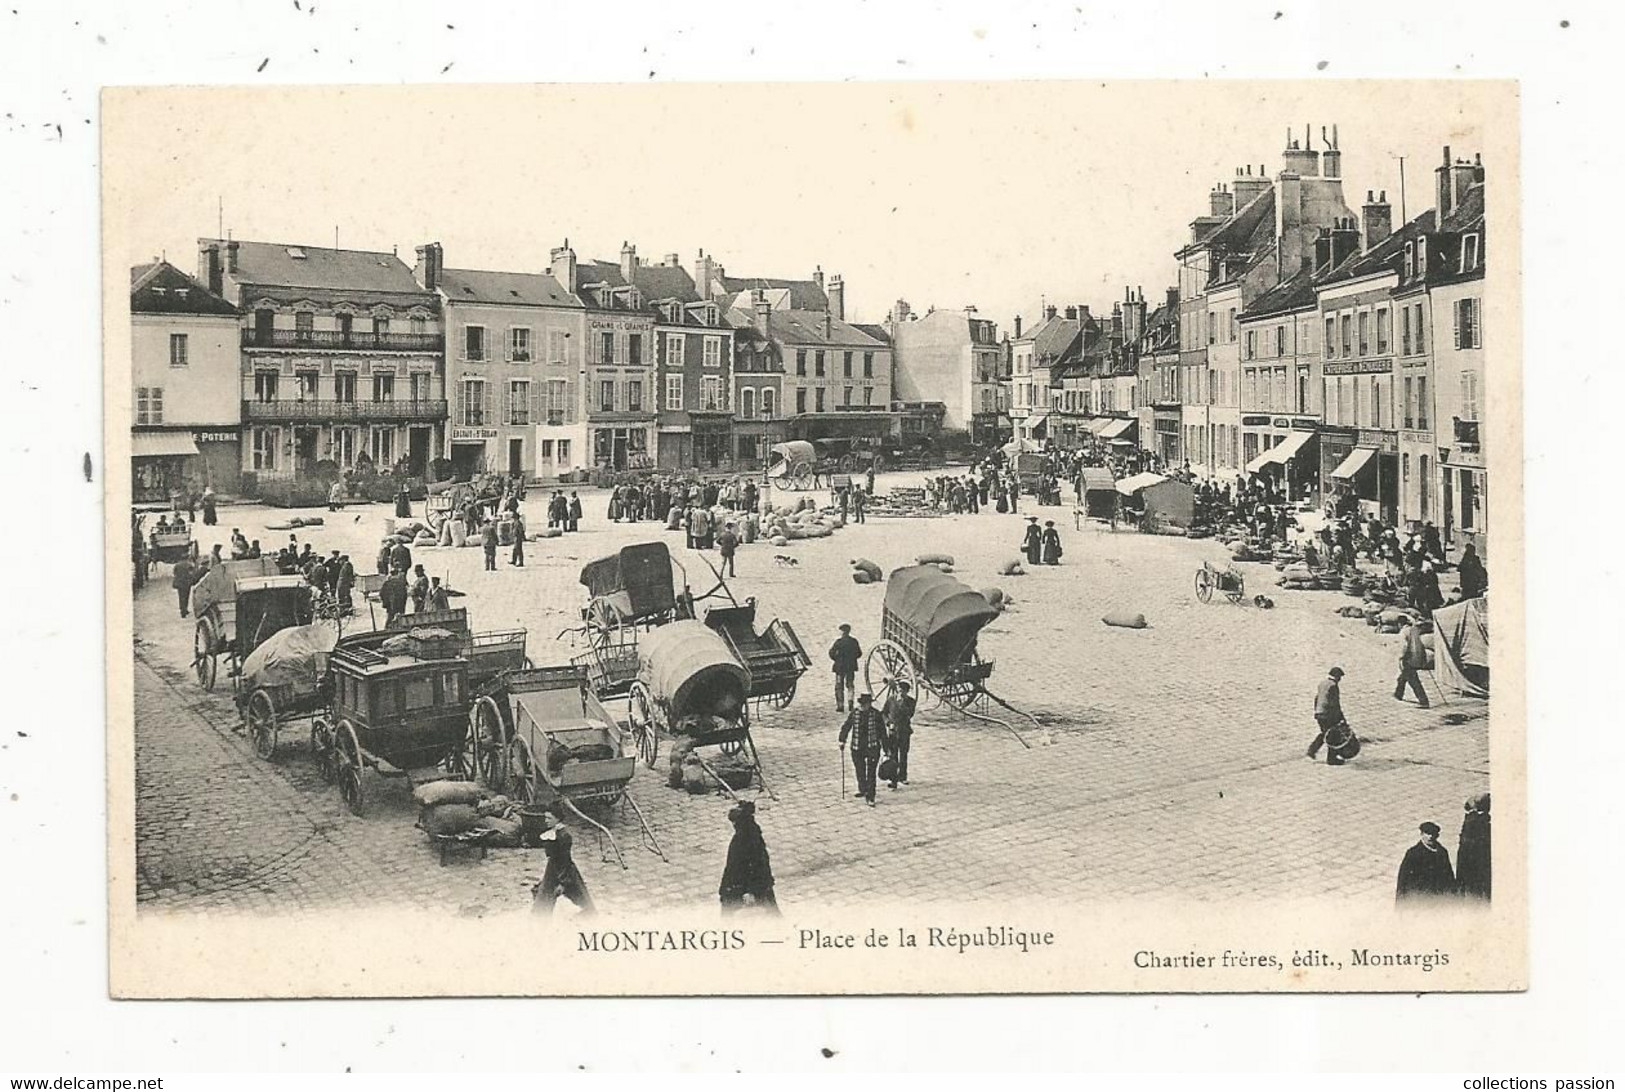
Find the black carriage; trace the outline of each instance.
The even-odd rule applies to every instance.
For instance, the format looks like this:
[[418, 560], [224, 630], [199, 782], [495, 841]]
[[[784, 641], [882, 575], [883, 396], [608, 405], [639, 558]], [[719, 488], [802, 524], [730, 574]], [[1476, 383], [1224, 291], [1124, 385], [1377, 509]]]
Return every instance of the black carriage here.
[[644, 762], [652, 768], [659, 756], [662, 739], [674, 741], [673, 761], [690, 754], [732, 796], [733, 788], [707, 759], [698, 753], [699, 748], [714, 746], [730, 757], [743, 756], [755, 781], [771, 796], [751, 734], [748, 697], [750, 675], [720, 634], [695, 620], [678, 620], [648, 632], [639, 649], [639, 670], [629, 692], [629, 725]]
[[221, 656], [227, 659], [228, 677], [236, 678], [246, 658], [271, 636], [287, 628], [311, 624], [315, 610], [312, 589], [302, 576], [280, 574], [273, 558], [224, 561], [212, 566], [192, 589], [192, 606], [195, 617], [193, 671], [203, 689], [214, 688]]
[[[598, 698], [626, 697], [638, 672], [638, 634], [669, 622], [695, 618], [695, 601], [713, 596], [721, 584], [697, 598], [688, 586], [686, 569], [673, 559], [665, 543], [657, 541], [626, 546], [617, 553], [591, 562], [582, 568], [579, 581], [587, 590], [589, 601], [582, 609], [582, 624], [565, 632], [586, 637], [589, 648], [571, 659], [571, 664], [584, 670]], [[673, 577], [680, 573], [681, 585]]]
[[594, 828], [624, 869], [626, 862], [606, 822], [594, 816], [619, 806], [622, 814], [632, 814], [644, 846], [664, 858], [663, 850], [628, 789], [636, 768], [637, 744], [592, 693], [585, 671], [575, 667], [545, 667], [506, 672], [489, 692], [476, 699], [470, 712], [471, 730], [478, 740], [479, 777], [490, 787], [498, 787], [523, 808], [548, 807], [559, 813], [568, 812]]
[[1032, 720], [1031, 716], [1014, 709], [987, 688], [995, 664], [982, 656], [977, 645], [981, 630], [999, 614], [982, 594], [930, 564], [895, 569], [889, 576], [883, 607], [881, 640], [871, 647], [864, 661], [864, 683], [882, 708], [899, 682], [907, 681], [915, 695], [929, 695], [968, 716], [1002, 725], [1026, 746], [1026, 742], [1009, 723], [989, 711], [992, 703]]

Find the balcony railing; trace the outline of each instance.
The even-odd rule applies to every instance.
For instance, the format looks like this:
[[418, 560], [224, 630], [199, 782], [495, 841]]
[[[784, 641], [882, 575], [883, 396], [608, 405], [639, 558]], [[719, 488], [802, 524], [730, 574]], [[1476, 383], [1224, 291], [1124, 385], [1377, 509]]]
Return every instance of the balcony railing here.
[[356, 421], [441, 420], [447, 417], [447, 400], [387, 401], [295, 400], [244, 401], [244, 418], [251, 421], [347, 420]]
[[246, 328], [241, 331], [241, 345], [245, 348], [423, 352], [439, 352], [443, 344], [443, 336], [439, 334], [417, 333], [379, 333], [355, 331], [319, 330], [306, 331], [282, 329], [264, 330]]
[[1453, 421], [1453, 433], [1455, 446], [1460, 448], [1477, 449], [1480, 444], [1480, 421], [1464, 421], [1456, 417]]

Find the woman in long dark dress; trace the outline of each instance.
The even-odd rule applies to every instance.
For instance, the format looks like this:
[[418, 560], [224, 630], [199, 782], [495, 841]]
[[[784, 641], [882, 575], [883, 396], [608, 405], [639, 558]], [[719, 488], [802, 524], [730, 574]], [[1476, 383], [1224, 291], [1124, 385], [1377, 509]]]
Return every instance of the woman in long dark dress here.
[[1483, 793], [1467, 801], [1461, 829], [1456, 865], [1456, 879], [1460, 893], [1467, 897], [1489, 900], [1491, 896], [1491, 794]]
[[729, 846], [726, 864], [719, 888], [719, 894], [723, 914], [735, 912], [745, 907], [745, 896], [750, 896], [756, 906], [775, 914], [779, 913], [776, 900], [768, 850], [756, 819], [754, 802], [742, 801], [729, 811], [728, 816], [735, 829]]
[[1037, 566], [1041, 562], [1042, 533], [1035, 516], [1029, 516], [1022, 548], [1030, 565]]
[[1053, 521], [1046, 521], [1042, 536], [1042, 563], [1048, 565], [1058, 565], [1063, 552], [1058, 531], [1055, 526]]

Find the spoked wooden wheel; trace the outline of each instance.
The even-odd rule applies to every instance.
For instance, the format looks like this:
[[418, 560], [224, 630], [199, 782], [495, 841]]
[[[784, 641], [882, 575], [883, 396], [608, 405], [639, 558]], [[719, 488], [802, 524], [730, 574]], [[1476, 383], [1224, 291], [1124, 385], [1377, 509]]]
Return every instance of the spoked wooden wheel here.
[[874, 697], [876, 706], [883, 706], [898, 684], [904, 682], [909, 684], [911, 693], [919, 693], [915, 669], [906, 652], [894, 642], [888, 639], [883, 639], [871, 648], [864, 661], [864, 679], [866, 688]]
[[337, 772], [334, 750], [334, 734], [324, 717], [314, 717], [311, 722], [310, 739], [311, 752], [319, 774], [325, 783], [332, 784], [335, 780]]
[[206, 619], [198, 619], [194, 634], [194, 668], [198, 682], [206, 690], [213, 690], [217, 672], [217, 663], [214, 650], [214, 633], [212, 624]]
[[479, 780], [492, 790], [501, 791], [506, 783], [508, 760], [506, 729], [498, 704], [492, 696], [488, 695], [476, 702], [470, 712], [470, 735], [474, 741], [477, 757], [475, 767]]
[[787, 688], [767, 696], [764, 700], [769, 707], [775, 709], [784, 709], [790, 704], [796, 694], [797, 680], [792, 680]]
[[509, 744], [506, 750], [507, 787], [505, 792], [516, 805], [524, 806], [533, 803], [536, 795], [534, 782], [536, 775], [534, 758], [524, 738], [515, 737]]
[[245, 716], [249, 733], [256, 755], [266, 761], [274, 760], [278, 739], [278, 725], [275, 704], [268, 691], [259, 688], [250, 695]]
[[1205, 604], [1211, 601], [1213, 590], [1212, 573], [1205, 567], [1196, 571], [1195, 578], [1195, 593], [1199, 601]]
[[358, 816], [362, 813], [365, 801], [361, 777], [363, 770], [360, 745], [354, 729], [349, 720], [340, 720], [335, 728], [335, 740], [334, 755], [336, 778], [341, 796], [350, 812]]
[[629, 696], [628, 721], [629, 727], [637, 743], [640, 756], [647, 767], [653, 768], [658, 756], [659, 741], [652, 696], [641, 680], [632, 684]]
[[1225, 595], [1232, 604], [1239, 604], [1245, 597], [1245, 578], [1240, 572], [1232, 572], [1225, 588]]
[[445, 769], [449, 778], [456, 780], [474, 780], [477, 774], [480, 753], [479, 738], [471, 715], [469, 721], [456, 742], [440, 762], [441, 767]]

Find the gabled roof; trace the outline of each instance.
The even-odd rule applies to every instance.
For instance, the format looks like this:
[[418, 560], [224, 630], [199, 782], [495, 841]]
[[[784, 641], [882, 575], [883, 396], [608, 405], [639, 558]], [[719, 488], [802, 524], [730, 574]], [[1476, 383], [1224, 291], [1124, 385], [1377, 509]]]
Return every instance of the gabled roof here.
[[788, 290], [790, 294], [790, 309], [804, 311], [826, 311], [829, 307], [827, 295], [817, 282], [810, 280], [796, 280], [776, 278], [736, 277], [723, 276], [722, 282], [725, 289], [732, 293], [748, 293], [755, 288], [775, 288]]
[[[873, 337], [854, 326], [820, 311], [789, 310], [771, 312], [770, 331], [773, 340], [796, 345], [831, 345], [871, 350], [889, 348], [889, 342]], [[826, 317], [829, 329], [826, 335]]]
[[1078, 320], [1058, 316], [1049, 318], [1015, 340], [1015, 344], [1029, 342], [1033, 344], [1035, 365], [1048, 366], [1081, 358], [1082, 328]]
[[889, 331], [881, 324], [850, 323], [852, 327], [889, 346], [893, 342]]
[[1305, 269], [1263, 293], [1241, 312], [1239, 320], [1244, 322], [1253, 319], [1313, 308], [1316, 304], [1315, 280], [1311, 270]]
[[1209, 249], [1225, 249], [1242, 252], [1250, 252], [1255, 248], [1261, 228], [1268, 228], [1269, 236], [1273, 236], [1275, 204], [1275, 190], [1273, 186], [1264, 190], [1245, 206], [1237, 211], [1211, 235], [1204, 242]]
[[[238, 283], [346, 291], [368, 291], [412, 294], [432, 298], [416, 281], [412, 269], [392, 253], [237, 240], [237, 272], [226, 274]], [[200, 239], [200, 245], [214, 244], [221, 247], [222, 268], [226, 267], [226, 240]]]
[[442, 272], [441, 287], [450, 303], [469, 303], [580, 308], [584, 306], [578, 298], [568, 292], [550, 274], [502, 272], [446, 268]]
[[193, 314], [237, 317], [239, 313], [237, 308], [225, 299], [209, 291], [206, 286], [164, 260], [134, 266], [131, 271], [131, 313]]
[[674, 299], [686, 303], [698, 302], [701, 298], [692, 279], [686, 271], [679, 266], [651, 265], [639, 265], [634, 272], [634, 282], [646, 300], [654, 301]]
[[[1468, 189], [1455, 209], [1445, 217], [1430, 255], [1425, 281], [1430, 287], [1483, 278], [1485, 271], [1486, 256], [1484, 186], [1483, 182], [1475, 182]], [[1476, 266], [1462, 270], [1462, 240], [1470, 233], [1478, 236]]]
[[1322, 274], [1315, 283], [1318, 288], [1383, 272], [1393, 272], [1403, 278], [1403, 251], [1405, 243], [1427, 235], [1435, 230], [1435, 210], [1429, 209], [1420, 214], [1368, 250], [1355, 252], [1334, 268]]

